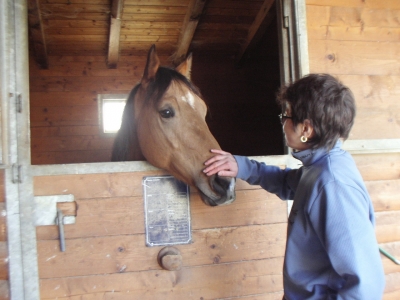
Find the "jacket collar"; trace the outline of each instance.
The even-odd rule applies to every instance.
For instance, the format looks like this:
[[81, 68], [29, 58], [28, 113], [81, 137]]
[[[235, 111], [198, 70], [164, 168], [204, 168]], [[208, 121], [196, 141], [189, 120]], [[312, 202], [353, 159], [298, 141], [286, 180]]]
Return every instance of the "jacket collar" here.
[[302, 162], [305, 167], [309, 166], [313, 164], [317, 161], [326, 156], [335, 152], [339, 152], [344, 150], [341, 149], [342, 144], [343, 143], [339, 140], [332, 149], [332, 150], [329, 151], [325, 148], [309, 149], [297, 152], [292, 151], [292, 156]]

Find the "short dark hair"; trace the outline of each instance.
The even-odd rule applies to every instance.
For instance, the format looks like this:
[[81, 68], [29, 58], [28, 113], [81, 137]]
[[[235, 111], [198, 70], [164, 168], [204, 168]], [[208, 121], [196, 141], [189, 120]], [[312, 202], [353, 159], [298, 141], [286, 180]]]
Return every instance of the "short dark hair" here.
[[277, 95], [277, 102], [284, 107], [287, 103], [291, 108], [293, 125], [295, 126], [307, 119], [309, 119], [315, 131], [315, 136], [309, 141], [312, 145], [312, 148], [318, 148], [323, 147], [329, 150], [333, 148], [339, 138], [346, 140], [354, 123], [356, 109], [354, 97], [350, 89], [344, 85], [339, 80], [328, 74], [309, 74], [293, 83], [280, 89]]

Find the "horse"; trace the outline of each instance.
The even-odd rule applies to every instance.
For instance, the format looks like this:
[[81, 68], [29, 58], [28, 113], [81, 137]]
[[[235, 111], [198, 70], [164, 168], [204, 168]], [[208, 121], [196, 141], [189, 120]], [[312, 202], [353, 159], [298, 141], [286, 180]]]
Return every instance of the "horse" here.
[[211, 157], [210, 149], [221, 149], [218, 143], [210, 131], [205, 120], [207, 108], [199, 90], [190, 80], [192, 56], [188, 56], [184, 62], [174, 69], [160, 66], [160, 61], [153, 44], [147, 54], [147, 60], [143, 76], [138, 84], [131, 90], [124, 109], [121, 126], [116, 136], [113, 147], [111, 161], [125, 161], [146, 160], [151, 164], [170, 173], [171, 175], [189, 185], [196, 187], [204, 203], [211, 206], [217, 206], [232, 203], [235, 199], [235, 178], [215, 175], [209, 177], [204, 174], [204, 162]]

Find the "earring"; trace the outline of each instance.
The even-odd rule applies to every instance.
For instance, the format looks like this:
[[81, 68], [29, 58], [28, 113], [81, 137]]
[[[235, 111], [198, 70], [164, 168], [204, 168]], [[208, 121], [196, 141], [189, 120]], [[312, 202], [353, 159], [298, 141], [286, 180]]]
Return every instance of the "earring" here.
[[300, 138], [301, 142], [305, 143], [306, 141], [307, 143], [308, 138], [304, 136], [300, 136], [302, 137]]

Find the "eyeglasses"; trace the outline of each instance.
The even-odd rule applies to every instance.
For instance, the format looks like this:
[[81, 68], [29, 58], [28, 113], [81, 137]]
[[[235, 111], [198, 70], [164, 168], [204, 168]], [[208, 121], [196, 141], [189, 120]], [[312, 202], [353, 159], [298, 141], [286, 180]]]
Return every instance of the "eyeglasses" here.
[[293, 117], [284, 115], [282, 114], [280, 114], [279, 117], [280, 121], [282, 125], [285, 123], [286, 119], [293, 119]]

